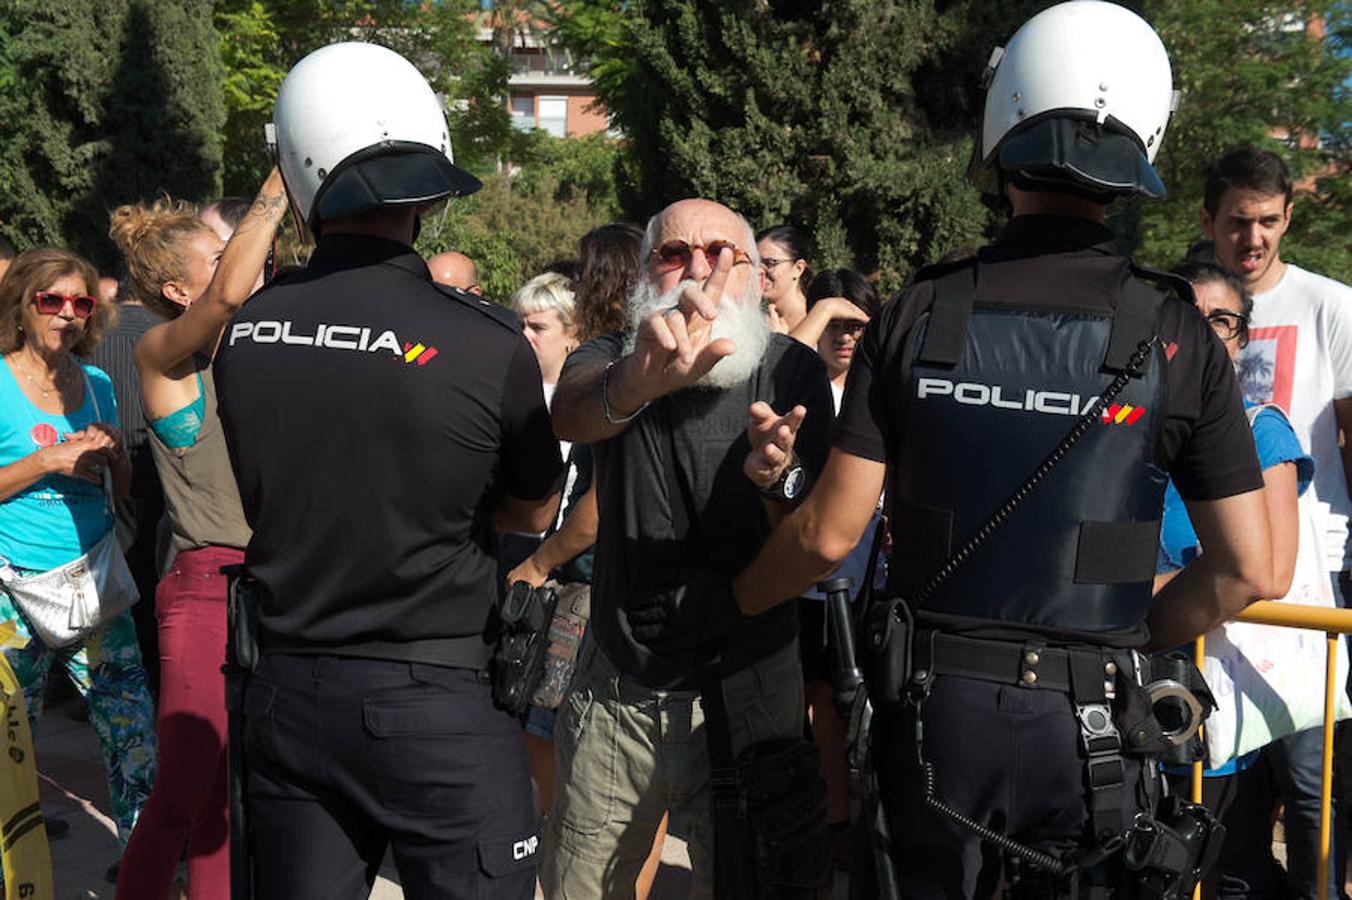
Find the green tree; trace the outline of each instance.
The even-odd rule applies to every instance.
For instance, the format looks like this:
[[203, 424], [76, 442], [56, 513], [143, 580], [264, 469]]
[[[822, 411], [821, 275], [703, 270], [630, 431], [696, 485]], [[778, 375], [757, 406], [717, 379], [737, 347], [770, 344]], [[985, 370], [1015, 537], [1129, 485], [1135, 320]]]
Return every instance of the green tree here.
[[581, 58], [589, 59], [600, 96], [631, 142], [632, 156], [624, 170], [624, 200], [631, 214], [645, 216], [678, 197], [696, 195], [718, 199], [746, 215], [756, 228], [787, 220], [807, 228], [816, 240], [818, 265], [851, 265], [880, 274], [884, 288], [897, 288], [914, 269], [956, 245], [977, 241], [988, 230], [989, 214], [976, 192], [962, 181], [969, 148], [966, 130], [933, 128], [914, 85], [924, 65], [962, 35], [952, 22], [924, 3], [833, 0], [812, 4], [703, 0], [643, 0], [618, 7], [606, 0], [568, 4], [558, 16], [561, 30]]
[[[759, 0], [576, 0], [560, 7], [555, 19], [576, 55], [587, 60], [600, 96], [631, 143], [620, 170], [621, 197], [633, 217], [647, 215], [674, 198], [696, 194], [717, 199], [743, 212], [758, 227], [786, 219], [806, 227], [816, 238], [819, 265], [849, 264], [879, 272], [884, 288], [895, 288], [919, 266], [958, 246], [989, 238], [1003, 216], [1002, 202], [977, 196], [963, 178], [982, 101], [979, 84], [990, 51], [1051, 0], [925, 2], [921, 0], [823, 0], [819, 5]], [[1338, 57], [1339, 40], [1310, 40], [1301, 25], [1321, 14], [1331, 34], [1347, 41], [1347, 3], [1261, 0], [1147, 0], [1125, 3], [1155, 24], [1171, 53], [1184, 101], [1160, 152], [1159, 165], [1172, 196], [1162, 204], [1125, 203], [1113, 222], [1127, 247], [1156, 265], [1174, 261], [1198, 235], [1195, 216], [1205, 165], [1223, 150], [1242, 142], [1265, 142], [1278, 148], [1302, 174], [1321, 174], [1317, 193], [1300, 202], [1289, 254], [1348, 278], [1349, 188], [1347, 57]], [[1292, 135], [1325, 136], [1320, 147], [1270, 138], [1277, 127]]]
[[195, 200], [213, 196], [220, 186], [222, 104], [219, 89], [222, 73], [208, 0], [81, 0], [60, 4], [23, 0], [0, 3], [0, 119], [6, 123], [7, 137], [0, 149], [0, 227], [20, 248], [44, 243], [68, 246], [108, 269], [116, 255], [106, 236], [109, 209], [121, 203], [151, 198], [162, 191]]
[[579, 238], [592, 228], [619, 219], [620, 213], [612, 173], [619, 153], [617, 142], [600, 134], [578, 139], [557, 139], [536, 131], [528, 146], [531, 162], [514, 173], [503, 172], [486, 175], [483, 190], [467, 198], [451, 200], [443, 211], [425, 217], [417, 249], [426, 256], [449, 249], [460, 250], [476, 261], [485, 296], [504, 304], [515, 290], [554, 261], [576, 258]]
[[[1149, 0], [1144, 11], [1168, 48], [1181, 101], [1155, 163], [1170, 193], [1164, 201], [1129, 208], [1116, 223], [1143, 261], [1166, 267], [1179, 259], [1199, 234], [1196, 212], [1201, 205], [1205, 172], [1211, 160], [1244, 143], [1267, 147], [1283, 156], [1297, 176], [1312, 180], [1297, 198], [1292, 227], [1282, 246], [1283, 258], [1345, 281], [1352, 281], [1352, 190], [1347, 186], [1352, 167], [1349, 127], [1352, 123], [1351, 58], [1345, 55], [1345, 38], [1352, 13], [1345, 3], [1260, 0]], [[1306, 27], [1310, 22], [1322, 22], [1326, 36]]]
[[454, 151], [459, 164], [480, 172], [492, 171], [498, 158], [510, 158], [524, 138], [512, 127], [505, 100], [509, 68], [508, 61], [477, 41], [478, 3], [473, 0], [428, 0], [419, 4], [402, 0], [217, 0], [215, 19], [227, 72], [224, 91], [228, 114], [225, 130], [226, 192], [250, 196], [271, 165], [263, 138], [265, 123], [270, 122], [277, 91], [289, 68], [311, 51], [338, 41], [367, 41], [387, 46], [414, 62], [445, 101]]

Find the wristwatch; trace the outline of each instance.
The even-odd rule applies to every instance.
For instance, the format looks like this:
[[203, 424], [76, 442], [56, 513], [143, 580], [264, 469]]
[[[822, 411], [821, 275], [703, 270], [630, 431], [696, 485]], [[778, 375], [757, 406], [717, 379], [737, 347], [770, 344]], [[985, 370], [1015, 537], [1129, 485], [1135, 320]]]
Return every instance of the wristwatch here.
[[760, 488], [762, 495], [767, 499], [778, 502], [791, 502], [800, 497], [807, 483], [806, 471], [795, 454], [791, 461], [776, 481], [767, 486]]

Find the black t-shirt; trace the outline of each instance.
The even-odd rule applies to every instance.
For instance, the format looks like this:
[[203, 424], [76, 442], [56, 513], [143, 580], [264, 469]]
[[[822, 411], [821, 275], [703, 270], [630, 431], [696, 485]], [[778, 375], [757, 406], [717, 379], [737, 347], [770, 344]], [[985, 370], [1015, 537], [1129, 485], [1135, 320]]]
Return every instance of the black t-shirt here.
[[[670, 587], [681, 577], [663, 464], [666, 442], [663, 422], [671, 419], [678, 471], [688, 486], [695, 509], [686, 561], [730, 578], [750, 562], [771, 532], [760, 493], [742, 472], [749, 446], [746, 436], [750, 404], [764, 399], [780, 414], [801, 403], [808, 412], [794, 444], [806, 471], [815, 479], [827, 457], [833, 405], [824, 365], [812, 350], [782, 335], [773, 335], [760, 367], [746, 383], [724, 390], [690, 388], [650, 405], [618, 436], [592, 445], [596, 461], [599, 522], [593, 577], [591, 632], [616, 668], [655, 689], [695, 689], [720, 661], [714, 651], [658, 655], [632, 639], [625, 612], [628, 597], [638, 592]], [[720, 671], [733, 671], [786, 645], [797, 633], [796, 604], [785, 603], [753, 619], [724, 640]], [[590, 341], [570, 355], [564, 369], [619, 358], [623, 336], [614, 334]]]
[[[1224, 347], [1193, 303], [1172, 297], [1161, 306], [1159, 326], [1166, 357], [1165, 415], [1155, 450], [1157, 465], [1169, 472], [1181, 495], [1189, 500], [1214, 500], [1260, 488], [1263, 483], [1238, 382]], [[1114, 247], [1107, 227], [1084, 220], [1045, 216], [1021, 216], [1011, 221], [994, 244], [979, 253], [978, 303], [1053, 307], [1064, 306], [1113, 308], [1127, 278], [1132, 277], [1129, 260]], [[902, 399], [894, 395], [908, 331], [933, 300], [933, 281], [923, 274], [868, 325], [854, 356], [834, 436], [834, 446], [853, 455], [886, 463], [898, 441]], [[991, 485], [991, 511], [1017, 488], [1018, 484]], [[889, 491], [901, 496], [899, 486], [889, 482]]]
[[552, 492], [562, 463], [546, 409], [537, 361], [511, 313], [477, 298], [434, 285], [423, 260], [405, 245], [371, 237], [335, 235], [324, 237], [307, 268], [262, 290], [226, 328], [215, 365], [219, 407], [247, 519], [254, 533], [245, 555], [250, 571], [268, 589], [260, 621], [267, 636], [285, 644], [328, 647], [371, 642], [399, 643], [478, 635], [498, 594], [487, 496], [504, 494], [529, 501]]

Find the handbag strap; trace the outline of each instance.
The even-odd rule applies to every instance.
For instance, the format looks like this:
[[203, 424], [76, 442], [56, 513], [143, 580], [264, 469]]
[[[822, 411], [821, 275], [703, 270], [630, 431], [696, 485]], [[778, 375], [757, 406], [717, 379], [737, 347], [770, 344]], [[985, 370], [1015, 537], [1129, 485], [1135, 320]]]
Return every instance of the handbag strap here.
[[[105, 507], [110, 516], [116, 518], [116, 512], [114, 504], [114, 492], [110, 468], [105, 466], [102, 473], [102, 484], [105, 501]], [[77, 363], [77, 367], [80, 371], [87, 395], [94, 405], [94, 418], [91, 424], [104, 421], [98, 397], [85, 369]]]

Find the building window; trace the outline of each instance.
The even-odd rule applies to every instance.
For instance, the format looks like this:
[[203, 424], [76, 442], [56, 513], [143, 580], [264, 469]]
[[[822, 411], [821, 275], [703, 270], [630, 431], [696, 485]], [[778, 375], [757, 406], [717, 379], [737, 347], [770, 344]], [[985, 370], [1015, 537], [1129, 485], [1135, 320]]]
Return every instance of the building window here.
[[524, 131], [531, 131], [536, 127], [535, 114], [535, 98], [530, 95], [513, 95], [510, 99], [510, 112], [513, 125], [518, 129]]
[[539, 96], [538, 101], [538, 126], [556, 137], [565, 137], [567, 133], [567, 97], [561, 97]]

